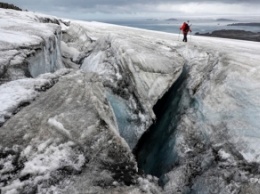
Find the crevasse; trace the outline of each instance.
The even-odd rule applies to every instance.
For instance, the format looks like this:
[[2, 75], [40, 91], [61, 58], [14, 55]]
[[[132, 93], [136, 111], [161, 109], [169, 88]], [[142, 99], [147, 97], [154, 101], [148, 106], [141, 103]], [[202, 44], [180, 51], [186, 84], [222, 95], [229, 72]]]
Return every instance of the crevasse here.
[[173, 85], [169, 90], [157, 103], [154, 107], [154, 111], [156, 115], [157, 119], [155, 123], [143, 134], [134, 150], [134, 154], [135, 154], [138, 162], [138, 166], [144, 173], [154, 175], [159, 177], [170, 170], [178, 161], [178, 153], [174, 151], [175, 139], [175, 130], [178, 124], [181, 114], [181, 110], [185, 105], [182, 99], [183, 95], [186, 91], [185, 85], [185, 81], [187, 76], [187, 70], [184, 68], [182, 73], [177, 81]]

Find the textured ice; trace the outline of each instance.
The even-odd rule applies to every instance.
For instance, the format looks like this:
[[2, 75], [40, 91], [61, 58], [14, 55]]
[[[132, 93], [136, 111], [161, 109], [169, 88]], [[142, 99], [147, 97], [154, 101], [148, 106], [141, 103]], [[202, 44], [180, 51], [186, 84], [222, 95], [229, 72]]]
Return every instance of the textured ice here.
[[[0, 48], [1, 66], [0, 68], [1, 82], [27, 77], [35, 77], [43, 73], [52, 72], [63, 67], [60, 54], [61, 28], [59, 25], [52, 23], [43, 23], [46, 16], [42, 15], [35, 16], [35, 14], [28, 12], [18, 12], [10, 10], [1, 9], [0, 14]], [[48, 21], [59, 21], [53, 17], [49, 17]]]
[[[120, 136], [117, 130], [112, 111], [105, 96], [105, 90], [99, 77], [94, 74], [83, 73], [79, 71], [61, 78], [60, 81], [47, 91], [41, 95], [29, 106], [22, 110], [5, 123], [0, 129], [0, 134], [2, 138], [1, 145], [2, 146], [1, 155], [5, 171], [2, 175], [1, 183], [8, 179], [8, 184], [3, 183], [2, 188], [3, 193], [14, 192], [31, 192], [36, 190], [40, 193], [44, 193], [53, 189], [60, 193], [73, 192], [80, 193], [86, 189], [91, 192], [102, 192], [106, 186], [111, 186], [111, 191], [130, 190], [136, 190], [137, 194], [142, 190], [135, 181], [138, 177], [136, 163], [129, 147]], [[146, 184], [150, 185], [153, 190], [159, 189], [149, 181]], [[115, 181], [119, 182], [115, 189], [112, 185]], [[137, 185], [128, 188], [123, 185]], [[15, 164], [15, 167], [8, 165], [9, 163]], [[15, 169], [16, 175], [11, 174]]]
[[22, 106], [30, 104], [36, 97], [40, 95], [40, 92], [45, 90], [51, 87], [58, 81], [59, 77], [70, 72], [68, 71], [70, 70], [62, 69], [53, 74], [43, 74], [37, 78], [36, 79], [28, 78], [21, 79], [5, 83], [5, 84], [0, 85], [0, 124], [3, 124], [7, 119], [11, 117], [14, 112], [17, 112], [17, 109]]
[[[157, 101], [169, 88], [181, 73], [184, 62], [183, 58], [176, 52], [172, 52], [172, 50], [169, 46], [165, 46], [160, 38], [156, 38], [148, 31], [144, 31], [138, 35], [134, 29], [130, 30], [109, 25], [100, 27], [100, 23], [90, 23], [86, 24], [80, 23], [83, 29], [90, 33], [89, 37], [93, 36], [92, 40], [101, 37], [95, 41], [93, 49], [83, 62], [81, 68], [85, 72], [94, 72], [101, 75], [105, 86], [111, 89], [111, 91], [120, 97], [113, 97], [113, 95], [109, 95], [108, 98], [114, 110], [118, 123], [120, 133], [127, 141], [131, 148], [133, 148], [142, 134], [151, 124], [153, 119], [155, 119], [152, 108]], [[144, 117], [138, 117], [144, 114], [149, 116], [143, 121]], [[102, 31], [104, 35], [101, 36]]]
[[[175, 90], [179, 93], [180, 102], [169, 110], [169, 117], [175, 118], [168, 123], [177, 129], [172, 131], [167, 128], [161, 128], [162, 133], [158, 132], [152, 142], [146, 142], [148, 155], [145, 161], [147, 166], [154, 166], [156, 171], [169, 172], [169, 177], [159, 179], [165, 184], [165, 192], [192, 192], [196, 193], [205, 192], [218, 192], [227, 193], [238, 192], [251, 187], [249, 183], [250, 177], [258, 178], [259, 146], [258, 140], [259, 126], [259, 80], [259, 44], [252, 42], [213, 38], [195, 37], [187, 45], [177, 41], [177, 36], [164, 33], [158, 33], [98, 23], [77, 23], [89, 33], [85, 43], [89, 43], [90, 47], [81, 67], [82, 71], [99, 73], [102, 77], [105, 86], [110, 88], [112, 92], [120, 97], [107, 96], [114, 110], [120, 133], [130, 145], [134, 145], [131, 141], [134, 133], [128, 128], [135, 128], [136, 132], [146, 129], [149, 125], [136, 125], [141, 119], [134, 120], [141, 114], [149, 115], [146, 122], [153, 117], [150, 109], [171, 84], [167, 85], [172, 77], [168, 72], [180, 74], [182, 69], [171, 63], [185, 64], [187, 73], [182, 90]], [[138, 113], [127, 111], [137, 107]], [[124, 102], [129, 99], [137, 99], [128, 103]], [[163, 142], [162, 136], [165, 136], [165, 142]], [[157, 144], [157, 140], [163, 144]], [[245, 166], [246, 170], [239, 165]], [[178, 116], [173, 115], [174, 111]], [[229, 182], [230, 178], [233, 182]]]
[[[165, 112], [161, 120], [157, 122], [158, 132], [154, 134], [153, 144], [146, 143], [140, 157], [146, 152], [146, 156], [142, 159], [144, 168], [148, 174], [149, 173], [162, 175], [160, 181], [164, 184], [165, 192], [179, 193], [238, 193], [244, 191], [251, 193], [257, 193], [258, 183], [253, 186], [250, 181], [252, 177], [259, 180], [259, 118], [260, 114], [259, 97], [259, 89], [260, 78], [258, 62], [260, 58], [258, 53], [259, 45], [253, 42], [225, 40], [226, 39], [213, 39], [194, 37], [193, 42], [178, 49], [178, 51], [187, 61], [186, 63], [187, 75], [181, 86], [175, 90], [179, 97], [178, 106], [171, 106], [177, 98], [172, 101], [166, 102], [168, 107]], [[167, 118], [170, 118], [169, 125], [164, 125]], [[164, 141], [157, 137], [166, 137]]]
[[62, 63], [61, 56], [60, 46], [61, 38], [61, 34], [55, 36], [52, 38], [47, 39], [49, 40], [45, 40], [45, 45], [42, 50], [42, 51], [35, 54], [35, 56], [29, 58], [28, 63], [28, 69], [32, 77], [36, 77], [42, 73], [53, 72], [64, 67]]
[[[32, 13], [0, 9], [0, 69], [1, 83], [0, 87], [1, 121], [4, 125], [0, 127], [0, 187], [2, 193], [164, 193], [258, 193], [260, 187], [259, 164], [259, 136], [260, 104], [259, 43], [215, 38], [193, 37], [189, 43], [177, 42], [178, 35], [91, 22], [61, 20], [56, 18]], [[148, 149], [145, 160], [147, 172], [153, 172], [155, 165], [157, 173], [163, 175], [158, 179], [151, 176], [139, 175], [137, 167], [137, 163], [132, 151], [143, 132], [157, 119], [152, 108], [174, 83], [180, 84], [173, 92], [174, 101], [168, 100], [170, 104], [161, 103], [160, 109], [169, 108], [162, 119], [168, 122], [155, 121], [163, 126], [155, 135], [151, 142], [144, 142]], [[70, 74], [41, 74], [47, 72], [52, 72], [62, 67], [61, 61], [68, 67], [81, 70], [69, 70]], [[25, 102], [30, 102], [27, 107], [19, 106]], [[164, 187], [162, 191], [157, 185], [157, 181]]]

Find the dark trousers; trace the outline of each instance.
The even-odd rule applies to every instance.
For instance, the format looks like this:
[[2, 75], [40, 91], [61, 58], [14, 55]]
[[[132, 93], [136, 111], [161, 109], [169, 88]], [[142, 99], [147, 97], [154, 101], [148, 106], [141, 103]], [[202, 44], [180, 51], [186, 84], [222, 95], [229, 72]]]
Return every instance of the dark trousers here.
[[184, 38], [183, 36], [183, 42], [187, 42], [187, 33], [183, 33]]

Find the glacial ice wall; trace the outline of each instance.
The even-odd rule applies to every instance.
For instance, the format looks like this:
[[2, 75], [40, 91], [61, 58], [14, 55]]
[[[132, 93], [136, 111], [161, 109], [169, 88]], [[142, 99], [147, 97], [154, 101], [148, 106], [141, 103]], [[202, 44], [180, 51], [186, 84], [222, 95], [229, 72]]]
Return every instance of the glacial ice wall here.
[[1, 68], [0, 66], [1, 83], [27, 77], [35, 77], [43, 73], [53, 72], [64, 67], [61, 58], [60, 42], [61, 40], [61, 26], [53, 23], [41, 23], [40, 17], [29, 13], [25, 14], [20, 14], [16, 12], [8, 10], [1, 10], [1, 33], [0, 40]]
[[54, 36], [50, 37], [46, 40], [45, 39], [43, 44], [44, 44], [41, 49], [41, 50], [35, 53], [35, 55], [26, 60], [28, 61], [28, 68], [29, 72], [32, 77], [37, 77], [37, 76], [42, 74], [51, 72], [52, 73], [59, 69], [63, 68], [64, 66], [62, 62], [61, 51], [61, 45], [60, 47], [61, 41], [61, 31], [56, 31], [58, 32], [55, 32]]
[[[1, 9], [0, 16], [1, 26], [0, 37], [0, 89], [1, 93], [0, 120], [0, 125], [1, 125], [14, 114], [18, 112], [21, 107], [29, 104], [40, 94], [41, 88], [47, 88], [56, 83], [60, 75], [64, 75], [67, 70], [61, 71], [53, 76], [37, 77], [42, 74], [49, 73], [53, 73], [57, 70], [64, 68], [62, 61], [61, 50], [61, 26], [55, 23], [56, 19], [50, 17], [49, 20], [52, 23], [43, 23], [45, 16], [37, 16], [33, 14]], [[37, 79], [28, 79], [31, 78], [35, 78], [38, 77]]]

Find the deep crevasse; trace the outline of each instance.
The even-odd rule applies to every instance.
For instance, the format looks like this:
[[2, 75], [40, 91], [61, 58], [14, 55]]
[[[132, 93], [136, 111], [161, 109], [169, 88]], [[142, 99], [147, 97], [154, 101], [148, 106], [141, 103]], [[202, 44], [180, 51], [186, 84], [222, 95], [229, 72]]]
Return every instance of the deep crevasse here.
[[[251, 185], [253, 180], [259, 180], [259, 159], [257, 143], [256, 142], [259, 136], [259, 132], [257, 129], [257, 124], [259, 120], [259, 104], [257, 101], [259, 94], [259, 87], [256, 87], [256, 82], [252, 78], [257, 79], [259, 76], [255, 71], [245, 72], [243, 68], [248, 65], [247, 62], [241, 63], [241, 57], [232, 58], [234, 53], [229, 53], [224, 50], [214, 50], [213, 46], [202, 45], [205, 47], [199, 47], [195, 44], [191, 44], [177, 49], [187, 59], [187, 64], [188, 74], [187, 78], [183, 83], [183, 89], [172, 90], [176, 93], [171, 100], [164, 100], [167, 108], [163, 115], [156, 123], [146, 135], [142, 137], [141, 148], [137, 146], [137, 156], [140, 169], [147, 173], [155, 175], [160, 177], [160, 181], [164, 188], [166, 193], [190, 193], [195, 194], [200, 193], [233, 193], [244, 192], [255, 193], [259, 185]], [[179, 101], [176, 106], [170, 106], [176, 102]]]

